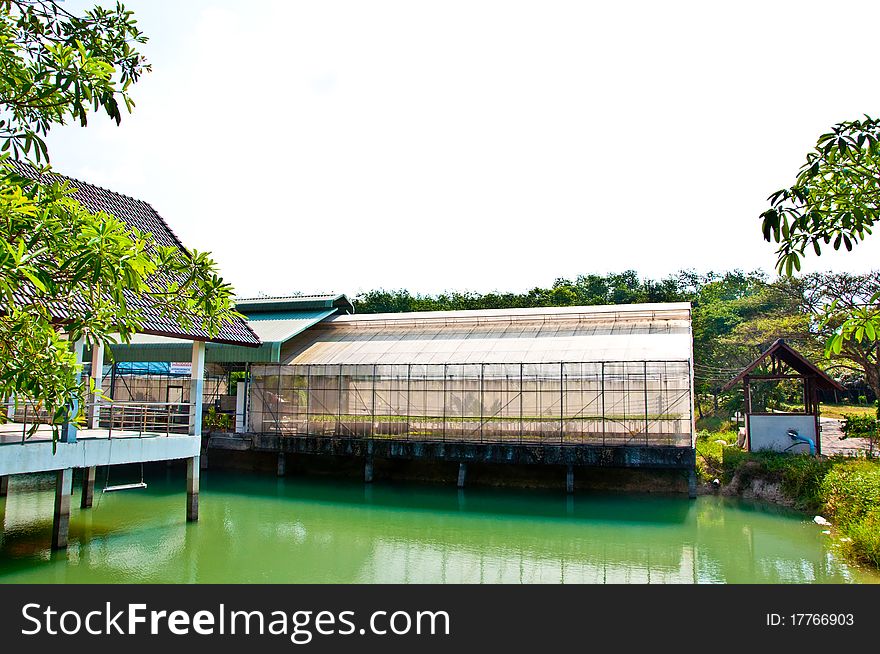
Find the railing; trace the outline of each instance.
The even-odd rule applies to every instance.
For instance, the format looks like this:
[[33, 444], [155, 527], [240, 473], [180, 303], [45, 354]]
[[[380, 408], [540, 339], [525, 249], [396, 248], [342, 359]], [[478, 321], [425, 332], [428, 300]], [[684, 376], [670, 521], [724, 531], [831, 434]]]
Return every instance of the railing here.
[[161, 434], [168, 436], [173, 433], [178, 434], [185, 434], [189, 432], [190, 414], [190, 404], [184, 403], [156, 402], [105, 402], [87, 406], [86, 415], [95, 414], [94, 424], [96, 429], [107, 429], [108, 438], [112, 438], [114, 429], [118, 432], [137, 432], [141, 438], [145, 433], [152, 435]]
[[[95, 431], [100, 432], [106, 430], [106, 434], [98, 433], [97, 437], [105, 438], [122, 437], [166, 436], [189, 433], [191, 408], [190, 403], [154, 402], [105, 402], [87, 403], [80, 413], [81, 421], [76, 425], [79, 431], [87, 430], [93, 432], [90, 436], [96, 436]], [[52, 418], [39, 403], [19, 400], [6, 404], [7, 419], [0, 427], [0, 435], [3, 443], [18, 442], [10, 440], [10, 436], [18, 434], [20, 425], [21, 443], [25, 443], [29, 436], [38, 432], [40, 426], [60, 427], [52, 422]]]

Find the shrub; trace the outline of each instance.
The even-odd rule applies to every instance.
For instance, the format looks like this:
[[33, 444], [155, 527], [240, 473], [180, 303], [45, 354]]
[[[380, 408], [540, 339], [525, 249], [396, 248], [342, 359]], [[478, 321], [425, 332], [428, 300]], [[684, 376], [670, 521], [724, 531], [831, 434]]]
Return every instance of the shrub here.
[[232, 427], [232, 416], [222, 413], [218, 413], [213, 405], [211, 406], [206, 414], [203, 418], [203, 430], [208, 431], [231, 431]]
[[846, 438], [866, 438], [870, 441], [872, 445], [877, 445], [880, 440], [880, 433], [878, 433], [878, 418], [865, 414], [845, 414], [842, 429]]
[[723, 467], [726, 450], [736, 442], [736, 433], [731, 431], [712, 433], [704, 430], [698, 433], [696, 438], [697, 470], [700, 480], [704, 482], [708, 482], [717, 477], [723, 476]]
[[845, 531], [847, 540], [842, 541], [843, 550], [851, 559], [880, 568], [880, 518], [875, 511], [864, 521], [852, 524]]
[[858, 561], [880, 567], [880, 465], [869, 461], [850, 461], [833, 468], [823, 481], [822, 488], [826, 509], [833, 518], [840, 532], [844, 537], [841, 542], [847, 555]]
[[880, 465], [867, 461], [850, 461], [834, 467], [827, 475], [822, 484], [821, 491], [825, 499], [825, 504], [828, 510], [834, 517], [839, 526], [844, 527], [849, 524], [865, 519], [873, 512], [880, 518], [880, 470]]

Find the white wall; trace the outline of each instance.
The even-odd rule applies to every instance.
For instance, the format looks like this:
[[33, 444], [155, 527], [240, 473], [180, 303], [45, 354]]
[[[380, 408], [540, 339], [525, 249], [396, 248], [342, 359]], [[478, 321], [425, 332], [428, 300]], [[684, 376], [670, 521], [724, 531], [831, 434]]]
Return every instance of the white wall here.
[[810, 450], [807, 444], [798, 444], [791, 447], [794, 441], [787, 434], [788, 429], [795, 429], [800, 436], [811, 439], [816, 442], [817, 438], [814, 416], [801, 414], [795, 415], [779, 414], [775, 415], [749, 415], [749, 428], [748, 432], [750, 448], [753, 451], [759, 450], [786, 451], [794, 453], [806, 453]]

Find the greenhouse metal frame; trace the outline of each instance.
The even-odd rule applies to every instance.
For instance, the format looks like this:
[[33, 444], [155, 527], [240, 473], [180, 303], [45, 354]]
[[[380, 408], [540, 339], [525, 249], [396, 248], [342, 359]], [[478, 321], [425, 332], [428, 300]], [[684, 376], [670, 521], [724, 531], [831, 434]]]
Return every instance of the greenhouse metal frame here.
[[693, 447], [691, 364], [689, 360], [584, 361], [580, 362], [425, 364], [283, 364], [251, 366], [250, 413], [251, 431], [276, 434], [423, 441], [569, 445]]

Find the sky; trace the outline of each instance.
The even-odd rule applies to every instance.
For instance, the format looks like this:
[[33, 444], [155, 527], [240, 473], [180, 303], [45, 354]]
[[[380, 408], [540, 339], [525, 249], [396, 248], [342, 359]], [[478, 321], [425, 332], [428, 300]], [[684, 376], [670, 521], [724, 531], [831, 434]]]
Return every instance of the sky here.
[[[53, 130], [48, 141], [55, 170], [150, 202], [188, 247], [210, 251], [240, 296], [339, 291], [350, 295], [376, 288], [432, 293], [448, 290], [519, 291], [583, 274], [633, 270], [655, 279], [682, 270], [774, 269], [774, 246], [762, 241], [759, 217], [770, 193], [791, 183], [817, 137], [838, 121], [880, 114], [875, 35], [856, 27], [880, 24], [880, 2], [639, 2], [335, 0], [291, 1], [127, 0], [150, 40], [142, 49], [154, 67], [132, 90], [137, 107], [119, 126], [97, 115], [86, 128], [67, 126]], [[863, 271], [878, 267], [879, 234], [851, 253], [809, 258], [804, 269]]]

